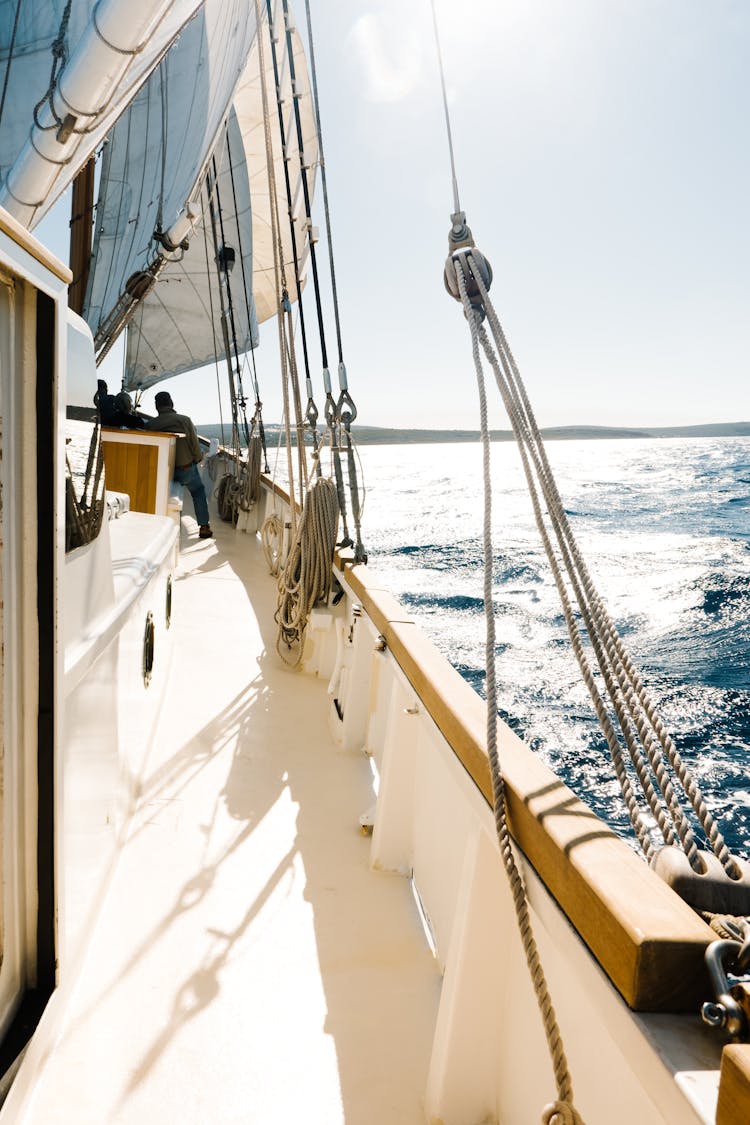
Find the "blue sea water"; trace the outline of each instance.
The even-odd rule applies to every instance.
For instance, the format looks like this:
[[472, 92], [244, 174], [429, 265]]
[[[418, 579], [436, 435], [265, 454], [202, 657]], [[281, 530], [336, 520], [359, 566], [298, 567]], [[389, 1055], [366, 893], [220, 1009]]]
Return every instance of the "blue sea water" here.
[[[750, 438], [593, 441], [549, 442], [547, 449], [570, 520], [597, 587], [640, 670], [681, 753], [690, 764], [731, 847], [748, 857], [750, 850]], [[627, 836], [629, 825], [607, 751], [570, 646], [559, 603], [538, 536], [515, 444], [499, 443], [492, 446], [493, 478], [494, 587], [500, 713], [513, 729], [607, 821]], [[367, 491], [363, 523], [371, 566], [408, 608], [444, 655], [481, 694], [484, 690], [484, 608], [482, 592], [482, 505], [481, 450], [479, 444], [368, 446], [360, 449]]]

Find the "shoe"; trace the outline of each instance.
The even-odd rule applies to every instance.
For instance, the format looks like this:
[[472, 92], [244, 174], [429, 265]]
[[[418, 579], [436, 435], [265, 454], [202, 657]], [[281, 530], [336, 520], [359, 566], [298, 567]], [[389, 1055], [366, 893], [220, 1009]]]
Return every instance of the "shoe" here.
[[210, 525], [201, 525], [199, 531], [199, 538], [204, 539], [213, 538], [213, 533]]

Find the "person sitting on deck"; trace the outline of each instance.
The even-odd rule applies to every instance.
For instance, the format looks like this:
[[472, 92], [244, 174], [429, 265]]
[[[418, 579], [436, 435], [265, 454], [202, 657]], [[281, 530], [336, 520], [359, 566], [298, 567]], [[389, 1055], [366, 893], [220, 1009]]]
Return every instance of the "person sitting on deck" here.
[[197, 467], [202, 461], [203, 455], [194, 425], [189, 417], [175, 412], [172, 398], [168, 392], [162, 391], [155, 394], [156, 417], [147, 422], [147, 429], [178, 434], [176, 446], [174, 480], [189, 490], [193, 500], [196, 518], [199, 524], [199, 535], [202, 539], [211, 538], [213, 534], [210, 526], [207, 500], [204, 486]]

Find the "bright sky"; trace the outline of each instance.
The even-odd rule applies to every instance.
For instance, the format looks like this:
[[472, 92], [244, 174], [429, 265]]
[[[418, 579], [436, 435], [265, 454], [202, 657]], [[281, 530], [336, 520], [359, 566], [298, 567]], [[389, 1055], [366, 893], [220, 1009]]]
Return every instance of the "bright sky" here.
[[[748, 384], [750, 345], [750, 153], [748, 149], [750, 4], [740, 0], [437, 0], [451, 108], [461, 201], [478, 244], [494, 266], [493, 297], [541, 424], [663, 425], [750, 419]], [[344, 342], [350, 389], [363, 424], [421, 428], [479, 426], [468, 331], [460, 309], [444, 292], [442, 274], [453, 200], [429, 0], [311, 0]], [[214, 369], [167, 384], [177, 402], [200, 423], [218, 419]], [[265, 418], [280, 420], [274, 324], [262, 327], [258, 358]], [[37, 234], [63, 250], [60, 219], [46, 221]], [[319, 349], [313, 340], [313, 375], [321, 401]], [[498, 403], [491, 424], [508, 425]], [[329, 315], [329, 351], [335, 352], [333, 317]], [[304, 23], [304, 4], [296, 0], [297, 21]], [[310, 287], [308, 323], [315, 321]]]

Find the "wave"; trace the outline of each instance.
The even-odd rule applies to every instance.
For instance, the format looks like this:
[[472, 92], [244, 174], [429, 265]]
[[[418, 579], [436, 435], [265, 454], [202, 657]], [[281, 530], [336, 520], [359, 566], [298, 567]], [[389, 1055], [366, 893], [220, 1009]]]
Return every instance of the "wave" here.
[[441, 595], [436, 593], [426, 594], [418, 594], [406, 593], [400, 599], [410, 607], [423, 607], [433, 609], [443, 609], [458, 612], [472, 611], [476, 613], [484, 613], [484, 598], [465, 595]]
[[[682, 756], [691, 765], [731, 847], [750, 853], [750, 792], [746, 765], [750, 755], [750, 531], [747, 525], [750, 438], [688, 442], [570, 443], [553, 449], [559, 487], [589, 569]], [[629, 836], [629, 823], [593, 707], [575, 661], [522, 478], [509, 447], [494, 458], [496, 475], [493, 579], [497, 614], [499, 715], [611, 826]], [[485, 691], [481, 529], [480, 474], [445, 486], [444, 452], [425, 447], [404, 447], [398, 467], [373, 447], [362, 452], [367, 460], [381, 459], [377, 475], [381, 496], [370, 494], [381, 507], [376, 548], [370, 551], [386, 567], [387, 581], [454, 666], [481, 695]], [[420, 481], [420, 517], [415, 524], [413, 497], [402, 498], [401, 480]]]

